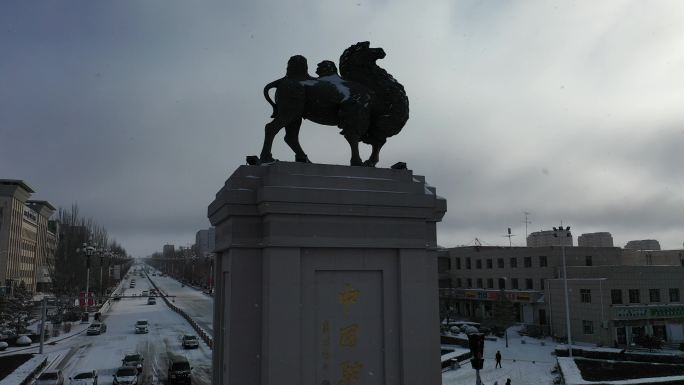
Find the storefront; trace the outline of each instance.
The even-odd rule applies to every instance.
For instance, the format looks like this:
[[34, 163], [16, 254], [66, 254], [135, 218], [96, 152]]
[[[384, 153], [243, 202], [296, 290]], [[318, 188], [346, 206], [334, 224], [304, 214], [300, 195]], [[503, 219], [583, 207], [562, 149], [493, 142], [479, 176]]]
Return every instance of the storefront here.
[[680, 342], [684, 341], [684, 304], [671, 304], [667, 305], [627, 306], [612, 306], [612, 315], [615, 341], [620, 345], [627, 345], [635, 342], [641, 337], [645, 335], [652, 335], [668, 342]]

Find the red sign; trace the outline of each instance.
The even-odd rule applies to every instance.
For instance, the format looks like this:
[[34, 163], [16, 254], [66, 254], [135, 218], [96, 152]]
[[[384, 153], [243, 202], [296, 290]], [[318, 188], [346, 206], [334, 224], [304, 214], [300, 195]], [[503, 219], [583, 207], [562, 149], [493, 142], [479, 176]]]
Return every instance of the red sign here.
[[[83, 291], [79, 293], [79, 306], [83, 307], [84, 305], [85, 307], [85, 292]], [[95, 303], [94, 292], [89, 292], [88, 301], [88, 306], [92, 306], [96, 304]]]

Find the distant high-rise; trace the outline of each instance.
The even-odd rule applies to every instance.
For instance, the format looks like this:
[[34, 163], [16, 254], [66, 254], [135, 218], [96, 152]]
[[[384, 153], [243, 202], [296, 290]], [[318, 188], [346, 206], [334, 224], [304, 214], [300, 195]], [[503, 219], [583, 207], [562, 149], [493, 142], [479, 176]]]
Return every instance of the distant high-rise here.
[[646, 240], [634, 240], [630, 241], [625, 245], [625, 249], [648, 250], [661, 250], [660, 243], [656, 240], [648, 239]]
[[212, 253], [215, 247], [215, 227], [210, 227], [209, 229], [201, 230], [196, 233], [196, 242], [197, 252], [199, 256], [205, 256], [208, 254]]
[[583, 247], [614, 247], [613, 239], [611, 233], [607, 232], [595, 232], [593, 233], [584, 233], [578, 237], [578, 246]]
[[573, 238], [571, 232], [569, 229], [550, 230], [546, 230], [530, 233], [527, 238], [527, 247], [537, 247], [558, 246], [562, 245], [567, 246], [573, 246]]
[[163, 246], [163, 256], [166, 258], [170, 258], [174, 257], [175, 253], [175, 249], [174, 245], [168, 244]]

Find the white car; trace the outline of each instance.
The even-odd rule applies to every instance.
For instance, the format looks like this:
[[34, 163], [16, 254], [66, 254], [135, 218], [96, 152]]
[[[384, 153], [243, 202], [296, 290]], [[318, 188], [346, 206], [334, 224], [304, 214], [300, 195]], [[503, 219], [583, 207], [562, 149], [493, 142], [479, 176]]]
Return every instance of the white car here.
[[148, 321], [146, 320], [138, 320], [135, 325], [135, 333], [148, 333]]
[[70, 379], [69, 385], [98, 385], [98, 375], [96, 370], [90, 370], [92, 371], [81, 372], [72, 377], [68, 378]]
[[135, 367], [119, 367], [113, 376], [113, 385], [138, 385], [138, 372]]
[[63, 375], [61, 370], [50, 370], [42, 373], [38, 378], [35, 383], [35, 385], [64, 385], [64, 380]]

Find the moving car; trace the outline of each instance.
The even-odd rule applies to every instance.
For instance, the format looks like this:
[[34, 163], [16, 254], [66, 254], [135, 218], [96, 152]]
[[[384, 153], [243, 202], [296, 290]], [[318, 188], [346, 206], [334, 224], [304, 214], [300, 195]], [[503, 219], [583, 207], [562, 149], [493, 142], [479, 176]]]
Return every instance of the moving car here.
[[135, 368], [131, 367], [119, 367], [113, 376], [113, 385], [138, 385], [138, 372]]
[[135, 288], [135, 283], [133, 282], [131, 282], [129, 286], [129, 288]]
[[138, 320], [135, 325], [135, 333], [148, 333], [148, 321], [146, 320]]
[[148, 294], [149, 294], [147, 290], [143, 290], [141, 295], [144, 296], [148, 296]]
[[96, 370], [92, 370], [78, 373], [74, 376], [69, 378], [70, 380], [69, 385], [98, 385], [98, 375]]
[[42, 373], [38, 378], [35, 383], [35, 385], [64, 385], [64, 378], [61, 370], [50, 370]]
[[182, 345], [184, 349], [198, 348], [199, 346], [199, 342], [197, 336], [191, 335], [184, 335], [182, 339]]
[[167, 383], [169, 385], [191, 385], [191, 372], [192, 368], [187, 360], [184, 356], [172, 354], [169, 354], [168, 362]]
[[156, 304], [156, 300], [155, 297], [149, 297], [148, 300], [147, 304], [150, 305], [152, 305]]
[[122, 367], [131, 367], [137, 370], [138, 373], [141, 373], [143, 368], [143, 363], [144, 359], [140, 353], [130, 353], [126, 354], [122, 360]]
[[94, 322], [88, 327], [87, 331], [87, 335], [98, 335], [102, 333], [106, 332], [107, 328], [105, 323], [99, 322]]

